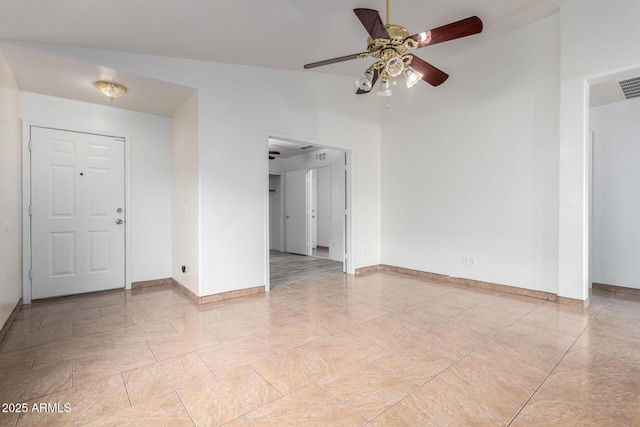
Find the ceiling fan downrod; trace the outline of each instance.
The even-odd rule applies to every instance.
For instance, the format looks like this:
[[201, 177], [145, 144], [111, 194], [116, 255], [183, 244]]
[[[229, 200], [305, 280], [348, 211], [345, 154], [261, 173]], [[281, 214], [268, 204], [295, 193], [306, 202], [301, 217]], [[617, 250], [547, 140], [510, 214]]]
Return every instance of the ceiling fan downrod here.
[[386, 0], [386, 26], [389, 26], [390, 24], [390, 0]]

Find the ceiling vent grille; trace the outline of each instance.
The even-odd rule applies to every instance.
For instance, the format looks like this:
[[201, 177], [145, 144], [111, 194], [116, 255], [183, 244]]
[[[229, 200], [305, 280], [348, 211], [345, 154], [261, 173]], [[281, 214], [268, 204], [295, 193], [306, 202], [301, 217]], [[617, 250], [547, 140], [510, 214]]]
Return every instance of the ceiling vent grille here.
[[622, 80], [618, 82], [625, 98], [628, 99], [634, 98], [640, 96], [640, 77], [636, 77], [628, 79]]

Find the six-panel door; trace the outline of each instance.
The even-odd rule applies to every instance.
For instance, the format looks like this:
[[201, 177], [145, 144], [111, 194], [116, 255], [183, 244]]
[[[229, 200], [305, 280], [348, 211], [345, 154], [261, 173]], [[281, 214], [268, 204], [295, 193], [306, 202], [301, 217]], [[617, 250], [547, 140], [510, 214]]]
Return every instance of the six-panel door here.
[[125, 287], [125, 213], [124, 141], [112, 137], [45, 128], [31, 127], [31, 196], [32, 298], [37, 299], [120, 288]]

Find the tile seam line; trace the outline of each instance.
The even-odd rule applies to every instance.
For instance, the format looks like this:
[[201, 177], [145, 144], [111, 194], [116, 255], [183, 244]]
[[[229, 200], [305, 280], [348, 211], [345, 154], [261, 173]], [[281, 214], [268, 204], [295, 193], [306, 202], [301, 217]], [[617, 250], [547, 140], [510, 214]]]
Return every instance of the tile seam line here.
[[535, 395], [536, 395], [540, 388], [545, 384], [547, 380], [560, 364], [582, 336], [587, 330], [591, 324], [597, 317], [603, 307], [601, 307], [596, 314], [592, 319], [588, 321], [587, 325], [575, 340], [549, 372], [547, 374], [536, 388], [512, 418], [506, 425], [506, 427], [510, 427], [517, 418]]

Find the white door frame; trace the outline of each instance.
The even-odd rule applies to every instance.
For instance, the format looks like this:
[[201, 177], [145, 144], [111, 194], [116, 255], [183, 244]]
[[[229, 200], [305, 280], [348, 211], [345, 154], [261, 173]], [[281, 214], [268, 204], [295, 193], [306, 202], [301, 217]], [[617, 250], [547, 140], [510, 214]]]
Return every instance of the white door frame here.
[[353, 215], [352, 188], [354, 188], [353, 159], [353, 154], [351, 149], [337, 147], [314, 141], [309, 141], [304, 138], [298, 138], [272, 132], [268, 132], [265, 139], [264, 154], [266, 172], [264, 175], [266, 183], [265, 188], [264, 208], [266, 213], [264, 225], [265, 233], [265, 264], [264, 275], [265, 291], [270, 292], [270, 225], [269, 202], [269, 174], [277, 174], [282, 172], [271, 172], [269, 166], [268, 152], [269, 148], [268, 143], [269, 138], [284, 139], [289, 139], [304, 144], [310, 144], [320, 146], [324, 148], [340, 151], [345, 154], [345, 173], [346, 177], [345, 182], [346, 209], [344, 211], [343, 246], [344, 250], [343, 269], [346, 274], [355, 275], [354, 253], [355, 255], [354, 244], [355, 240], [352, 222]]
[[343, 269], [345, 273], [355, 275], [355, 270], [354, 257], [356, 252], [354, 249], [355, 244], [354, 229], [352, 225], [353, 212], [352, 195], [352, 190], [354, 186], [353, 161], [352, 156], [353, 154], [351, 150], [344, 150], [345, 158], [345, 200], [346, 205], [344, 211], [344, 225], [343, 230], [344, 240], [343, 245], [344, 261], [344, 265]]
[[31, 263], [31, 217], [29, 211], [31, 196], [31, 166], [30, 133], [31, 127], [40, 127], [80, 133], [86, 133], [124, 139], [125, 149], [125, 224], [125, 289], [131, 289], [131, 227], [130, 172], [131, 160], [130, 137], [120, 132], [108, 132], [89, 129], [78, 129], [66, 128], [49, 124], [33, 123], [21, 121], [22, 179], [22, 253], [23, 263], [22, 270], [23, 304], [31, 304], [31, 281], [30, 277]]

